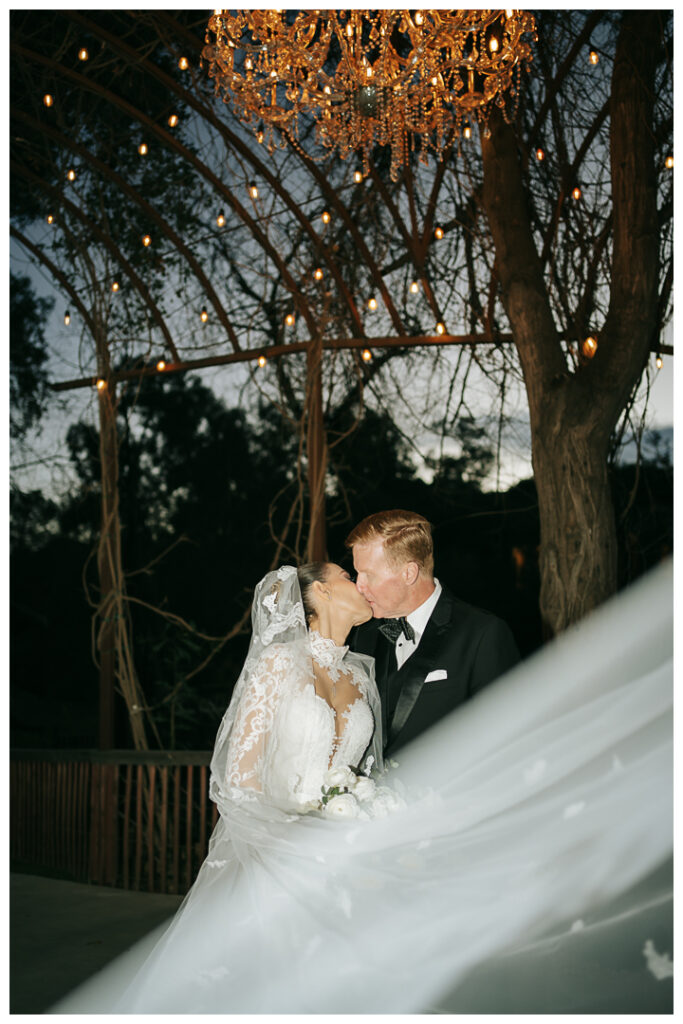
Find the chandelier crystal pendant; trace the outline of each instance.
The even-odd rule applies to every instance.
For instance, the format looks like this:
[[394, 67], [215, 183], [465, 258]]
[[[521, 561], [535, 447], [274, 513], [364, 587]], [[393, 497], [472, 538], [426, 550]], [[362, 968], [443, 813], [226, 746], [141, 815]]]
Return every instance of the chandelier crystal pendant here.
[[366, 174], [371, 149], [375, 144], [391, 146], [391, 176], [395, 181], [411, 150], [418, 150], [424, 160], [429, 149], [439, 157], [467, 122], [486, 123], [492, 102], [505, 109], [506, 94], [517, 95], [520, 71], [530, 65], [535, 28], [533, 15], [521, 10], [279, 10], [215, 11], [209, 20], [202, 56], [219, 96], [232, 103], [237, 114], [272, 149], [285, 133], [296, 143], [302, 127], [314, 119], [317, 142], [346, 158], [351, 153], [361, 153]]

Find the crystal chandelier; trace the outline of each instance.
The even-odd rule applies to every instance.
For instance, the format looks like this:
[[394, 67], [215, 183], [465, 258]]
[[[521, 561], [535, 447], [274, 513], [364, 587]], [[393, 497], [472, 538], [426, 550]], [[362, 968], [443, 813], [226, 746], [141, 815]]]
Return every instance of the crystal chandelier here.
[[493, 101], [505, 110], [505, 95], [517, 93], [520, 72], [532, 59], [530, 43], [534, 33], [534, 18], [521, 10], [278, 10], [215, 11], [209, 19], [203, 56], [217, 93], [232, 103], [238, 116], [270, 147], [280, 144], [283, 132], [296, 143], [303, 128], [314, 119], [317, 141], [346, 158], [352, 151], [360, 154], [367, 174], [369, 154], [375, 144], [391, 146], [391, 175], [394, 180], [413, 149], [424, 157], [429, 148], [439, 156], [461, 129], [475, 120], [485, 123]]

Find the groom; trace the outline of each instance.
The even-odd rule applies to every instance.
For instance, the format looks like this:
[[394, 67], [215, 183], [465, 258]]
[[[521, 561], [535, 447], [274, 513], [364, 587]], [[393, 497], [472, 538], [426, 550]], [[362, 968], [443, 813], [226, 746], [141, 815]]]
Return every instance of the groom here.
[[518, 662], [519, 656], [510, 628], [499, 618], [457, 599], [433, 575], [433, 548], [430, 524], [420, 514], [394, 509], [369, 515], [346, 537], [346, 546], [352, 550], [357, 589], [371, 604], [374, 618], [355, 629], [351, 649], [375, 657], [377, 683], [382, 703], [385, 756], [391, 755]]

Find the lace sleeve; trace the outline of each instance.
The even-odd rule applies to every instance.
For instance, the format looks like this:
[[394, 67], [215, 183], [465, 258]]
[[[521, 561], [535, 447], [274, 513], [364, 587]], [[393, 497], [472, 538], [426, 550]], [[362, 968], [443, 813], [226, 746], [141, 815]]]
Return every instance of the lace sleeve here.
[[261, 657], [252, 671], [237, 706], [234, 723], [229, 742], [226, 773], [229, 786], [249, 788], [262, 793], [262, 770], [267, 741], [272, 732], [282, 673], [282, 651], [272, 651]]

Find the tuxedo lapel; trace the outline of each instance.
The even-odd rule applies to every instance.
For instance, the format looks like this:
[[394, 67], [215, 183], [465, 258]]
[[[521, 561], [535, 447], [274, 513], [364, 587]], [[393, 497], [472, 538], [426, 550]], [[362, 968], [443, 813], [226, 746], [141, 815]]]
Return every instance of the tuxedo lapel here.
[[388, 744], [392, 744], [405, 725], [416, 703], [427, 675], [433, 667], [435, 655], [439, 648], [442, 635], [448, 631], [450, 620], [452, 603], [448, 594], [443, 591], [429, 619], [416, 650], [407, 660], [398, 672], [396, 678], [396, 683], [401, 689], [391, 723], [386, 733]]

